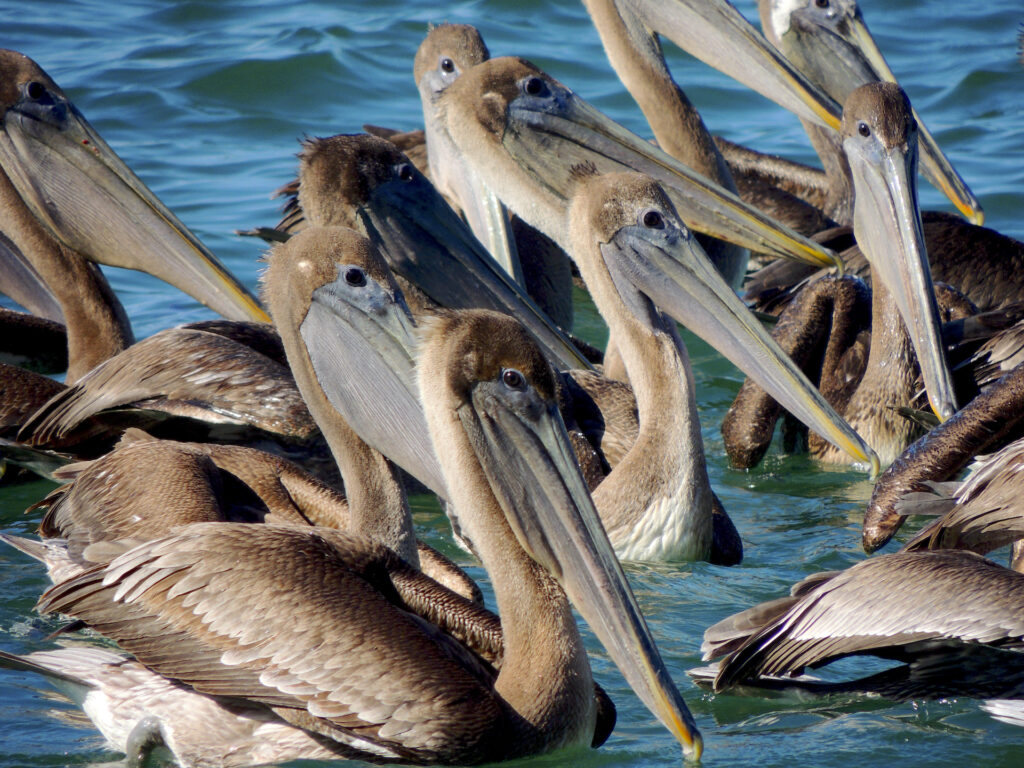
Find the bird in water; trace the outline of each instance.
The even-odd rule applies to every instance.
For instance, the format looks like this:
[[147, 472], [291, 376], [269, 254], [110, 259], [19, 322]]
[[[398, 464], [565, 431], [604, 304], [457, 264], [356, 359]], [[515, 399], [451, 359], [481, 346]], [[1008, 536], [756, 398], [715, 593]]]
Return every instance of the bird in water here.
[[[976, 527], [973, 518], [978, 515], [981, 534], [994, 518], [984, 519], [991, 512], [997, 517], [993, 532], [998, 535], [1005, 524], [1013, 531], [1015, 498], [1017, 441], [1024, 436], [1021, 418], [1024, 414], [1024, 367], [1018, 365], [954, 415], [909, 446], [877, 480], [865, 514], [861, 541], [866, 552], [873, 552], [888, 543], [910, 513], [949, 513], [956, 522], [955, 528]], [[953, 481], [975, 458], [985, 454], [992, 454], [964, 486]]]
[[[573, 190], [573, 167], [593, 167], [598, 172], [641, 171], [663, 182], [688, 227], [756, 251], [806, 260], [826, 267], [834, 264], [832, 253], [783, 227], [639, 137], [617, 125], [558, 82], [521, 58], [496, 58], [481, 63], [464, 72], [435, 99], [438, 127], [482, 184], [501, 191], [502, 201], [514, 212], [564, 248], [567, 244], [565, 211]], [[739, 286], [744, 266], [731, 259], [716, 265], [729, 282]]]
[[[46, 473], [75, 454], [93, 457], [110, 448], [126, 425], [123, 414], [105, 422], [86, 418], [100, 409], [146, 401], [134, 425], [165, 429], [168, 436], [184, 421], [196, 426], [196, 417], [205, 416], [205, 429], [223, 437], [227, 431], [275, 440], [286, 454], [315, 437], [315, 429], [281, 360], [279, 341], [267, 335], [266, 314], [244, 286], [181, 224], [106, 144], [56, 84], [36, 63], [15, 51], [0, 51], [0, 76], [5, 84], [0, 100], [5, 115], [0, 136], [0, 223], [9, 259], [29, 266], [33, 289], [17, 292], [20, 297], [50, 295], [67, 327], [67, 384], [82, 383], [93, 403], [82, 412], [83, 401], [54, 381], [8, 366], [1, 368], [6, 380], [3, 421], [4, 455], [23, 457]], [[228, 317], [244, 322], [216, 321], [174, 330], [136, 345], [126, 314], [98, 268], [98, 263], [144, 270], [176, 286]], [[56, 411], [71, 422], [46, 421]], [[275, 399], [264, 396], [268, 385], [281, 395]], [[251, 368], [239, 368], [240, 358], [249, 357]], [[110, 360], [125, 354], [121, 367]], [[203, 414], [200, 403], [213, 403]]]
[[[868, 559], [842, 571], [813, 574], [792, 587], [790, 596], [762, 603], [725, 619], [706, 630], [702, 650], [705, 660], [718, 660], [711, 668], [694, 671], [700, 680], [710, 682], [717, 692], [740, 686], [807, 690], [822, 693], [860, 690], [898, 699], [958, 697], [997, 698], [1020, 696], [1024, 689], [1024, 575], [964, 550], [895, 553]], [[801, 675], [806, 668], [817, 668], [847, 656], [874, 656], [902, 664], [860, 679], [830, 682]]]
[[[917, 394], [917, 360], [933, 410], [942, 418], [949, 418], [956, 409], [956, 400], [939, 335], [939, 320], [916, 203], [916, 128], [909, 102], [899, 85], [875, 82], [853, 91], [844, 108], [843, 138], [856, 190], [854, 231], [876, 274], [871, 295], [869, 342], [865, 338], [867, 304], [861, 285], [846, 278], [817, 281], [805, 289], [800, 302], [789, 305], [773, 331], [774, 338], [809, 369], [814, 368], [821, 388], [888, 466], [911, 441], [914, 425], [895, 411], [898, 406], [912, 406]], [[743, 386], [721, 426], [731, 461], [738, 466], [752, 466], [759, 462], [771, 440], [778, 409], [751, 381]], [[846, 458], [815, 439], [810, 446], [813, 455], [828, 462], [844, 462]]]
[[[207, 521], [254, 521], [300, 525], [322, 525], [360, 533], [383, 543], [416, 568], [422, 565], [428, 574], [463, 593], [478, 596], [480, 591], [446, 558], [415, 539], [402, 477], [394, 466], [361, 439], [342, 414], [350, 412], [354, 378], [373, 377], [373, 359], [390, 350], [353, 329], [362, 317], [374, 314], [375, 301], [403, 301], [387, 267], [373, 245], [351, 229], [313, 227], [271, 251], [263, 281], [266, 301], [272, 312], [300, 392], [328, 445], [345, 485], [345, 496], [281, 457], [243, 446], [175, 442], [133, 433], [112, 452], [94, 461], [75, 464], [58, 472], [59, 480], [72, 480], [35, 506], [48, 508], [40, 528], [43, 536], [65, 540], [68, 546], [43, 548], [7, 539], [30, 554], [46, 558], [51, 570], [83, 567], [108, 560], [129, 545], [163, 535], [184, 524]], [[430, 488], [443, 496], [447, 493], [436, 464], [424, 470], [399, 449], [391, 452], [399, 462], [417, 469]], [[329, 365], [339, 360], [351, 363], [344, 377]], [[362, 327], [386, 333], [387, 329], [362, 319]], [[388, 393], [375, 378], [377, 402]], [[407, 316], [396, 314], [395, 321], [400, 325]]]
[[[839, 104], [843, 104], [854, 89], [870, 82], [898, 82], [868, 29], [856, 0], [759, 0], [758, 9], [765, 36], [798, 70]], [[769, 157], [762, 160], [770, 180], [806, 199], [813, 199], [838, 225], [852, 223], [854, 196], [839, 135], [807, 120], [801, 120], [823, 164], [824, 173], [814, 174], [796, 164], [774, 163]], [[984, 216], [979, 202], [943, 152], [916, 111], [912, 112], [918, 126], [921, 173], [952, 202], [966, 219], [976, 225], [982, 224]]]
[[[624, 352], [637, 383], [638, 434], [605, 476], [596, 478], [595, 503], [618, 555], [631, 560], [707, 559], [724, 565], [738, 561], [741, 551], [739, 538], [710, 488], [704, 462], [694, 388], [686, 352], [674, 325], [680, 320], [803, 411], [808, 421], [826, 418], [814, 391], [795, 375], [791, 363], [774, 349], [768, 337], [721, 279], [679, 218], [662, 190], [651, 178], [632, 173], [582, 178], [572, 204], [572, 250], [597, 305], [611, 326], [623, 332]], [[393, 339], [394, 352], [381, 357], [393, 361], [391, 377], [384, 371], [368, 379], [373, 385], [355, 400], [373, 400], [374, 391], [389, 381], [389, 407], [401, 427], [385, 437], [371, 408], [349, 420], [367, 423], [360, 433], [375, 429], [380, 436], [375, 445], [384, 455], [393, 455], [397, 442], [415, 440], [422, 445], [426, 436], [416, 417], [418, 405], [406, 382], [408, 363], [397, 364], [415, 342], [384, 330], [366, 336]], [[403, 327], [392, 315], [405, 315], [403, 303], [383, 302], [378, 317], [386, 329]], [[403, 464], [416, 477], [426, 471]], [[405, 455], [423, 453], [406, 449]]]
[[[558, 417], [553, 376], [539, 349], [518, 322], [494, 313], [476, 311], [437, 318], [426, 327], [419, 363], [423, 407], [451, 496], [449, 512], [470, 535], [493, 582], [504, 639], [500, 666], [459, 642], [460, 627], [451, 610], [466, 605], [372, 540], [338, 531], [201, 522], [127, 551], [108, 566], [54, 586], [40, 601], [40, 610], [68, 613], [119, 643], [151, 671], [244, 718], [249, 730], [232, 743], [243, 754], [255, 748], [253, 731], [268, 721], [289, 734], [275, 760], [332, 755], [380, 762], [472, 764], [591, 744], [599, 721], [591, 673], [569, 601], [580, 611], [638, 695], [695, 760], [703, 751], [699, 732], [663, 665], [595, 513]], [[159, 741], [169, 747], [185, 742], [223, 754], [218, 732], [180, 733], [173, 714], [149, 711], [151, 717], [107, 729], [135, 745]], [[31, 658], [7, 663], [45, 666]]]

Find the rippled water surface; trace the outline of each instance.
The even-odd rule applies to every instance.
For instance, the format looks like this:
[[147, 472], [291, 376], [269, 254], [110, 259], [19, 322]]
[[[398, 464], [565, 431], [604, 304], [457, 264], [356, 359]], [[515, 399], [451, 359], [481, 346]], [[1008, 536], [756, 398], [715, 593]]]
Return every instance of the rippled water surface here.
[[[523, 55], [634, 130], [647, 134], [643, 118], [610, 70], [595, 31], [579, 3], [532, 0], [465, 0], [440, 7], [422, 0], [291, 2], [260, 0], [79, 2], [0, 0], [0, 45], [24, 51], [44, 67], [127, 163], [235, 272], [254, 285], [261, 248], [232, 234], [235, 228], [275, 223], [278, 211], [268, 194], [293, 176], [299, 137], [358, 131], [364, 122], [407, 129], [422, 125], [411, 70], [415, 51], [430, 22], [455, 21], [478, 25], [494, 55]], [[895, 704], [855, 697], [806, 700], [704, 695], [690, 684], [684, 670], [698, 665], [700, 637], [706, 627], [732, 612], [783, 593], [792, 582], [813, 571], [846, 567], [860, 559], [859, 526], [871, 483], [859, 472], [817, 466], [804, 458], [772, 454], [761, 468], [749, 473], [727, 469], [717, 426], [741, 381], [734, 368], [696, 342], [691, 348], [713, 484], [743, 535], [747, 555], [742, 567], [727, 569], [701, 564], [633, 566], [627, 569], [667, 662], [705, 734], [707, 765], [813, 766], [1020, 765], [1024, 732], [989, 720], [972, 700]], [[1020, 0], [956, 3], [945, 0], [864, 0], [864, 15], [889, 62], [946, 152], [983, 203], [989, 225], [1019, 238], [1024, 236], [1024, 133], [1021, 127], [1024, 75], [1017, 59], [1017, 27], [1024, 17]], [[0, 766], [85, 764], [116, 759], [91, 727], [77, 724], [76, 709], [53, 703], [28, 676], [0, 676]], [[672, 48], [673, 71], [714, 131], [755, 147], [807, 161], [813, 157], [796, 118]], [[679, 749], [624, 685], [597, 645], [589, 640], [598, 676], [619, 705], [619, 725], [607, 746], [584, 757], [595, 765], [678, 764]], [[39, 567], [14, 553], [0, 550], [0, 647], [20, 653], [46, 646], [43, 636], [55, 626], [33, 615], [32, 604], [46, 583]], [[169, 325], [209, 317], [209, 313], [173, 289], [137, 273], [115, 272], [111, 279], [141, 338]], [[0, 488], [0, 529], [29, 534], [35, 519], [21, 512], [53, 486], [41, 482]], [[446, 524], [436, 508], [424, 502], [416, 514], [430, 541], [458, 556], [445, 537]], [[602, 332], [580, 299], [584, 334], [599, 340]], [[921, 186], [925, 207], [951, 209], [934, 189]], [[530, 762], [555, 766], [565, 761], [557, 756]], [[756, 14], [752, 1], [739, 6], [752, 19]]]

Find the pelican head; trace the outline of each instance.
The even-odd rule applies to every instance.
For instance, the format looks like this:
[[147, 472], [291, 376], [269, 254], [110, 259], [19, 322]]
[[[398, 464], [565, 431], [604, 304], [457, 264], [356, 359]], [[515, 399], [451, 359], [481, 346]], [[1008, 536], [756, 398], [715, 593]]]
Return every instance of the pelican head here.
[[264, 321], [269, 319], [251, 294], [145, 186], [104, 141], [51, 78], [32, 59], [12, 50], [0, 50], [0, 165], [30, 211], [58, 241], [96, 263], [145, 271], [175, 286], [228, 318]]
[[604, 269], [632, 314], [654, 328], [658, 326], [654, 316], [659, 309], [697, 334], [750, 376], [805, 424], [859, 461], [877, 470], [877, 458], [854, 430], [834, 411], [726, 284], [677, 213], [664, 189], [652, 178], [633, 172], [586, 178], [569, 211], [576, 242], [595, 241], [601, 257], [598, 269]]
[[470, 68], [490, 58], [490, 54], [477, 29], [473, 26], [448, 24], [432, 28], [416, 53], [414, 75], [421, 96], [430, 173], [438, 190], [460, 208], [474, 234], [512, 278], [522, 286], [525, 282], [507, 212], [498, 195], [480, 179], [455, 146], [440, 124], [438, 100], [442, 92]]
[[427, 36], [418, 48], [414, 61], [414, 76], [425, 107], [429, 103], [466, 70], [490, 58], [489, 51], [478, 30], [474, 26], [463, 24], [442, 24], [431, 28]]
[[307, 140], [300, 155], [299, 202], [309, 222], [323, 226], [347, 226], [363, 233], [379, 248], [393, 270], [418, 288], [437, 304], [451, 308], [489, 308], [519, 316], [542, 343], [555, 364], [568, 368], [590, 367], [575, 347], [487, 252], [433, 186], [393, 144], [378, 137], [362, 134]]
[[[893, 83], [897, 81], [866, 25], [856, 0], [760, 0], [760, 11], [765, 34], [797, 67], [838, 102], [843, 104], [854, 89], [866, 83], [880, 81]], [[942, 191], [964, 216], [975, 224], [983, 224], [984, 215], [979, 202], [939, 147], [915, 111], [923, 172], [929, 181]]]
[[893, 295], [916, 351], [932, 408], [941, 419], [947, 419], [956, 409], [956, 400], [939, 333], [940, 326], [917, 202], [916, 177], [917, 143], [917, 124], [905, 93], [897, 84], [876, 82], [859, 87], [851, 93], [844, 106], [842, 136], [854, 183], [854, 232], [860, 247], [871, 263], [873, 274], [878, 276]]
[[499, 58], [486, 61], [465, 72], [438, 97], [441, 128], [485, 185], [501, 192], [502, 200], [517, 214], [568, 250], [566, 211], [577, 180], [576, 169], [599, 172], [643, 171], [661, 182], [691, 228], [750, 249], [832, 266], [835, 255], [777, 224], [724, 189], [698, 175], [662, 151], [610, 120], [560, 83], [520, 58]]
[[[604, 531], [573, 455], [556, 403], [554, 375], [527, 331], [514, 319], [493, 312], [469, 311], [444, 315], [426, 323], [419, 361], [421, 396], [443, 468], [456, 498], [478, 498], [481, 503], [451, 510], [460, 525], [481, 548], [481, 557], [489, 571], [501, 568], [498, 558], [518, 556], [506, 549], [492, 553], [485, 542], [509, 539], [495, 531], [510, 531], [528, 558], [554, 578], [598, 637], [633, 689], [683, 746], [684, 754], [697, 759], [703, 746], [690, 712], [670, 679]], [[497, 501], [498, 513], [483, 493]]]
[[264, 295], [286, 344], [292, 339], [301, 339], [301, 348], [288, 349], [289, 357], [309, 362], [303, 365], [292, 365], [297, 377], [308, 370], [332, 406], [363, 440], [443, 497], [448, 493], [434, 455], [415, 387], [411, 344], [415, 340], [412, 318], [393, 276], [374, 245], [357, 231], [339, 227], [309, 227], [271, 250], [267, 258], [269, 266], [263, 276]]

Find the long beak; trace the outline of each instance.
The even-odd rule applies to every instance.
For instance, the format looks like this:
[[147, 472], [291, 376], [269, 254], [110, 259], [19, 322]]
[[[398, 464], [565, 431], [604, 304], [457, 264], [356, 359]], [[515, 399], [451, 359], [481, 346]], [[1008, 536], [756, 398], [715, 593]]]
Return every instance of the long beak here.
[[60, 304], [41, 276], [13, 242], [0, 231], [0, 293], [5, 294], [33, 314], [60, 323], [66, 323]]
[[841, 108], [837, 103], [796, 69], [780, 52], [729, 3], [723, 0], [619, 0], [630, 4], [649, 28], [667, 38], [687, 52], [804, 119], [838, 130], [841, 122]]
[[907, 148], [897, 147], [867, 155], [856, 148], [856, 142], [849, 138], [845, 143], [855, 186], [854, 232], [860, 247], [871, 263], [873, 274], [877, 275], [895, 298], [898, 309], [911, 335], [932, 409], [943, 421], [956, 411], [956, 400], [941, 341], [939, 320], [917, 203], [914, 149], [912, 140]]
[[[369, 305], [358, 306], [345, 299], [346, 291], [333, 283], [328, 283], [315, 290], [300, 331], [319, 383], [329, 401], [358, 435], [367, 443], [443, 498], [447, 498], [447, 488], [433, 448], [417, 393], [413, 357], [416, 341], [413, 321], [404, 301], [381, 289]], [[339, 281], [343, 280], [344, 267], [339, 270]]]
[[523, 287], [525, 283], [514, 237], [511, 230], [507, 209], [495, 194], [479, 177], [443, 128], [435, 109], [424, 102], [424, 114], [430, 169], [435, 188], [453, 199], [460, 208], [473, 234], [518, 286]]
[[440, 305], [454, 309], [486, 308], [510, 314], [523, 322], [545, 350], [553, 364], [563, 369], [592, 367], [554, 322], [534, 302], [485, 249], [426, 179], [418, 175], [412, 182], [393, 181], [378, 188], [367, 205], [358, 212], [367, 236], [381, 247], [394, 271], [409, 280]]
[[0, 161], [29, 209], [59, 241], [97, 263], [146, 271], [183, 291], [227, 318], [269, 322], [269, 317], [248, 290], [233, 276], [127, 167], [70, 102], [63, 102], [57, 104], [64, 118], [59, 128], [29, 113], [12, 108], [6, 114], [0, 140]]
[[[898, 82], [864, 22], [858, 8], [857, 14], [843, 17], [835, 27], [826, 28], [795, 13], [789, 30], [782, 41], [790, 58], [806, 72], [839, 102], [845, 102], [846, 97], [859, 86], [874, 81]], [[980, 203], [941, 150], [915, 109], [914, 114], [919, 130], [920, 170], [931, 183], [944, 194], [969, 221], [981, 225], [985, 219]]]
[[600, 246], [606, 262], [624, 275], [660, 309], [703, 339], [761, 385], [769, 394], [810, 428], [858, 461], [870, 466], [873, 476], [879, 472], [879, 460], [862, 438], [840, 417], [764, 329], [762, 325], [723, 280], [692, 236], [675, 227], [652, 231], [636, 226], [622, 228], [611, 241]]
[[501, 384], [491, 382], [475, 385], [471, 402], [457, 411], [489, 481], [515, 535], [528, 554], [558, 580], [571, 601], [594, 632], [637, 695], [680, 743], [687, 758], [699, 760], [703, 747], [702, 738], [691, 715], [669, 675], [605, 533], [577, 465], [556, 406], [538, 399], [525, 408], [510, 406], [496, 389]]
[[658, 148], [614, 122], [571, 92], [564, 91], [553, 105], [549, 102], [539, 108], [526, 99], [518, 98], [510, 104], [508, 115], [509, 124], [502, 141], [510, 155], [540, 183], [567, 201], [573, 195], [573, 168], [592, 168], [600, 173], [634, 170], [647, 174], [662, 183], [687, 226], [695, 230], [755, 251], [806, 262], [818, 267], [836, 266], [840, 260], [831, 251], [781, 225], [718, 185], [697, 174]]

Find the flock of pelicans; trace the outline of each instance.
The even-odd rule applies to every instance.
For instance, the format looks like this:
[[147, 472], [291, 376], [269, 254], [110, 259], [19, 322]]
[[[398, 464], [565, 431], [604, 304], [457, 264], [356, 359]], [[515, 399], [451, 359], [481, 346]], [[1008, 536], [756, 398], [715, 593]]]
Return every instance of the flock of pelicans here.
[[[3, 311], [5, 349], [0, 408], [0, 449], [11, 473], [32, 471], [64, 483], [40, 502], [39, 538], [1, 537], [45, 565], [53, 582], [37, 609], [70, 617], [63, 635], [90, 628], [124, 650], [79, 643], [21, 656], [0, 652], [0, 666], [39, 672], [79, 702], [111, 744], [136, 764], [164, 748], [182, 765], [230, 766], [336, 756], [382, 762], [470, 764], [604, 742], [615, 723], [615, 706], [594, 680], [572, 610], [577, 609], [639, 697], [696, 761], [704, 744], [644, 622], [618, 560], [740, 562], [742, 540], [708, 482], [690, 363], [676, 323], [699, 335], [750, 376], [721, 427], [732, 463], [751, 467], [762, 458], [781, 415], [787, 438], [823, 460], [889, 467], [879, 480], [864, 522], [864, 548], [878, 549], [912, 513], [935, 516], [901, 551], [800, 581], [789, 595], [728, 618], [705, 631], [706, 667], [691, 673], [703, 686], [869, 691], [896, 698], [963, 695], [1004, 700], [987, 705], [996, 716], [1024, 724], [1020, 669], [1024, 644], [1022, 550], [1006, 568], [980, 556], [1024, 537], [1016, 470], [1024, 460], [1020, 304], [1024, 297], [1024, 245], [981, 226], [981, 209], [895, 83], [852, 0], [762, 0], [763, 37], [724, 0], [584, 0], [615, 69], [648, 118], [656, 144], [631, 134], [524, 59], [492, 57], [476, 29], [458, 24], [433, 27], [414, 58], [426, 128], [306, 140], [280, 225], [253, 232], [271, 241], [259, 303], [125, 166], [40, 66], [16, 51], [0, 52], [0, 289], [32, 314]], [[823, 171], [712, 138], [667, 69], [658, 41], [661, 35], [800, 115], [821, 158]], [[96, 264], [144, 269], [186, 292], [227, 319], [168, 329], [135, 344], [126, 314]], [[483, 606], [479, 588], [452, 562], [416, 538], [405, 489], [439, 496], [458, 540], [478, 558], [492, 581], [497, 615]], [[605, 354], [571, 337], [574, 269], [611, 331]], [[902, 662], [867, 679], [826, 683], [803, 672], [856, 653]], [[968, 218], [917, 210], [918, 154], [921, 172]], [[738, 299], [751, 252], [767, 261]], [[963, 484], [956, 477], [979, 453], [987, 453]], [[66, 385], [29, 370], [66, 373]]]

